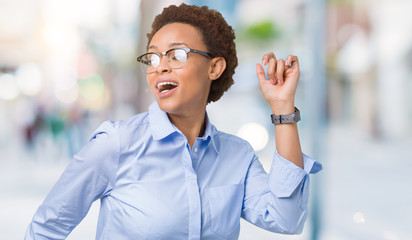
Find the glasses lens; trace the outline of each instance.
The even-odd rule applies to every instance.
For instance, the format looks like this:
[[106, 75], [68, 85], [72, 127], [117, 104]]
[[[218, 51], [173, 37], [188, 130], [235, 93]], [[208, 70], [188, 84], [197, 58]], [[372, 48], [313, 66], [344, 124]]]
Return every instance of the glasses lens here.
[[143, 55], [140, 60], [140, 65], [143, 73], [149, 73], [154, 72], [156, 67], [159, 65], [160, 61], [160, 59], [158, 55], [152, 53], [148, 53], [144, 55]]
[[187, 54], [185, 50], [183, 49], [175, 49], [171, 51], [169, 51], [167, 56], [170, 68], [180, 68], [184, 66], [186, 62], [187, 58]]
[[160, 59], [158, 55], [154, 54], [148, 54], [146, 55], [147, 59], [147, 71], [148, 73], [153, 72], [154, 72], [156, 67], [160, 64]]

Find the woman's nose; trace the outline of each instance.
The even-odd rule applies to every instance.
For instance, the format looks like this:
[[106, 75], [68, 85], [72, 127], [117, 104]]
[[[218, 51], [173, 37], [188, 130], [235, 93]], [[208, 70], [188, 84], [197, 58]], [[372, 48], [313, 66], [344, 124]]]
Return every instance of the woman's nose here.
[[171, 69], [168, 63], [168, 60], [166, 55], [162, 55], [160, 58], [160, 60], [159, 64], [156, 68], [156, 72], [160, 73], [163, 72], [169, 72]]

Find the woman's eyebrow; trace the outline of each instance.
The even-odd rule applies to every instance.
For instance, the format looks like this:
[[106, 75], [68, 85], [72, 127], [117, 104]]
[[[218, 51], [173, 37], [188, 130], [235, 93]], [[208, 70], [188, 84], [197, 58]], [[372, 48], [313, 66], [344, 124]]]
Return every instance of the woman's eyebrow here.
[[150, 45], [147, 49], [148, 50], [152, 49], [156, 49], [158, 48], [154, 45]]
[[[183, 45], [187, 46], [189, 45], [184, 42], [173, 42], [169, 44], [169, 47], [172, 48], [174, 47]], [[157, 49], [159, 48], [155, 45], [151, 45], [146, 49], [149, 50], [153, 49]]]
[[181, 45], [189, 46], [185, 43], [183, 42], [173, 42], [175, 43], [171, 43], [170, 42], [169, 47], [173, 47]]

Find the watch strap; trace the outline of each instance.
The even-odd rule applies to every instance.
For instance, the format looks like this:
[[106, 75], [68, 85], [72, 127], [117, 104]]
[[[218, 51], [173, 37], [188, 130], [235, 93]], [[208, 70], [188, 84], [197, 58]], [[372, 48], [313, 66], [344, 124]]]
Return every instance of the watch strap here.
[[273, 114], [271, 115], [272, 123], [276, 125], [279, 124], [295, 123], [301, 120], [300, 113], [299, 109], [295, 107], [295, 112], [290, 114], [276, 115]]

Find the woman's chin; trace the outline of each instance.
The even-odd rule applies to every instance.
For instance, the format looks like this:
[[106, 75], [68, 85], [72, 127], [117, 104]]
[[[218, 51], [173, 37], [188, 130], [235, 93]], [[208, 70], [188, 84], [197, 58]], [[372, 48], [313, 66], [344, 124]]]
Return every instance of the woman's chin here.
[[158, 104], [160, 109], [165, 112], [170, 113], [175, 113], [177, 112], [180, 107], [181, 109], [181, 104], [177, 103], [178, 102], [171, 100], [173, 99], [165, 99], [163, 98], [159, 99], [157, 98], [156, 100]]

